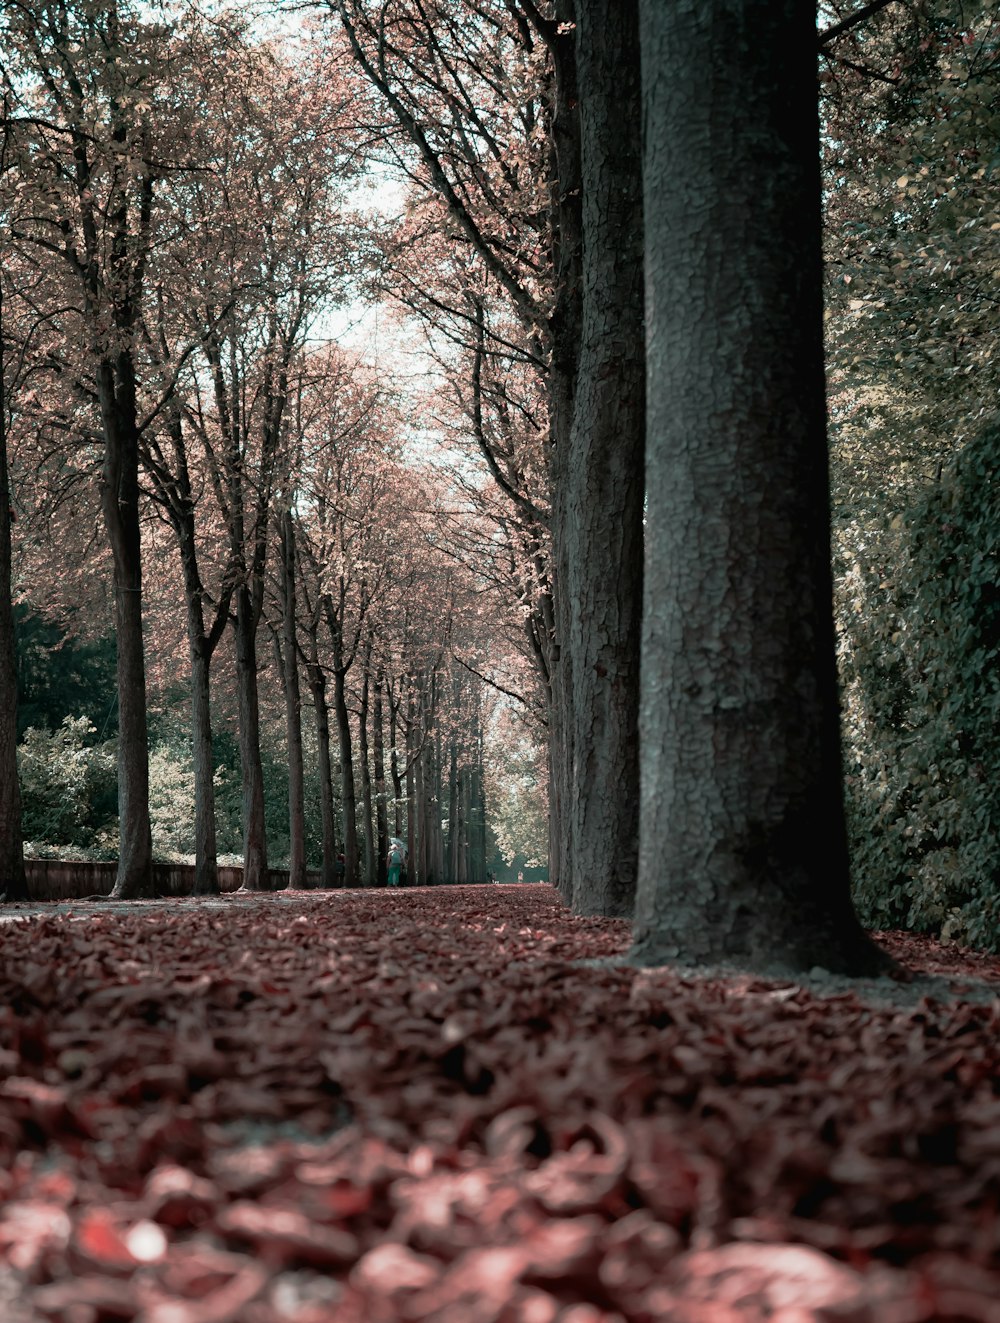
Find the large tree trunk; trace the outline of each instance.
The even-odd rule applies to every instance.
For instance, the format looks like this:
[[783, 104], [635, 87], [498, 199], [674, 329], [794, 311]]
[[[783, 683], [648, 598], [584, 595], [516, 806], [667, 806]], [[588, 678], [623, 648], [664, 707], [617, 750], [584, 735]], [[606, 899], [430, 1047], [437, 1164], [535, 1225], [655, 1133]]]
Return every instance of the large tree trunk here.
[[643, 735], [640, 868], [633, 957], [641, 963], [730, 961], [755, 967], [871, 972], [885, 963], [852, 912], [842, 805], [829, 540], [829, 516], [823, 366], [815, 5], [807, 0], [673, 0], [642, 0], [648, 356], [648, 514], [640, 728]]
[[122, 352], [114, 363], [105, 359], [98, 364], [97, 382], [105, 445], [101, 487], [102, 507], [113, 559], [119, 719], [118, 780], [120, 841], [117, 877], [110, 896], [115, 900], [153, 896], [151, 829], [149, 815], [149, 773], [145, 674], [142, 623], [142, 596], [135, 377], [130, 357]]
[[219, 893], [215, 802], [213, 741], [210, 710], [210, 659], [202, 635], [196, 640], [191, 640], [192, 734], [195, 789], [195, 826], [196, 852], [194, 894], [199, 895]]
[[294, 522], [290, 510], [281, 515], [279, 544], [282, 610], [282, 671], [285, 695], [290, 853], [289, 862], [289, 889], [303, 889], [306, 885], [304, 777], [301, 713], [301, 690], [299, 676], [296, 624], [296, 567]]
[[580, 83], [583, 220], [583, 290], [582, 327], [569, 461], [565, 470], [572, 730], [572, 798], [570, 806], [573, 910], [578, 913], [632, 917], [638, 854], [638, 705], [642, 591], [645, 402], [639, 50], [637, 0], [577, 0], [578, 74]]
[[243, 890], [264, 891], [271, 888], [267, 851], [263, 776], [260, 749], [259, 699], [257, 677], [256, 616], [249, 587], [241, 584], [236, 591], [236, 613], [234, 625], [240, 754], [242, 781], [243, 845]]
[[6, 431], [7, 407], [3, 333], [2, 276], [0, 276], [0, 890], [9, 902], [27, 898], [21, 819], [21, 807], [16, 750], [17, 740], [17, 689], [16, 658], [11, 590], [12, 553], [11, 538], [11, 514]]
[[374, 679], [373, 714], [373, 758], [375, 789], [376, 843], [376, 858], [377, 864], [376, 885], [384, 888], [387, 883], [387, 863], [389, 831], [386, 798], [386, 781], [384, 743], [384, 676], [380, 669]]
[[393, 788], [393, 835], [402, 840], [403, 824], [403, 806], [404, 798], [402, 777], [399, 770], [398, 737], [399, 733], [396, 708], [390, 697], [390, 772]]
[[[446, 880], [451, 883], [458, 882], [459, 836], [459, 787], [457, 733], [453, 727], [450, 739], [448, 787], [448, 810], [447, 871]], [[453, 694], [457, 697], [459, 690], [457, 681], [453, 681]], [[453, 712], [458, 711], [458, 704], [456, 700], [453, 704]]]
[[362, 800], [363, 830], [363, 885], [370, 888], [376, 885], [376, 859], [373, 832], [373, 796], [369, 745], [370, 691], [369, 667], [370, 663], [371, 647], [370, 639], [363, 660], [362, 686], [359, 719], [359, 754]]
[[228, 598], [222, 598], [211, 635], [206, 635], [204, 624], [203, 595], [196, 554], [193, 504], [176, 513], [173, 522], [177, 534], [185, 589], [186, 618], [191, 670], [191, 723], [195, 805], [195, 877], [193, 893], [197, 895], [219, 894], [215, 797], [213, 737], [211, 719], [210, 682], [211, 657], [223, 630]]
[[552, 503], [552, 588], [555, 637], [550, 651], [549, 774], [549, 877], [568, 903], [573, 897], [573, 845], [572, 830], [574, 725], [572, 710], [573, 673], [571, 643], [568, 495], [571, 436], [581, 331], [582, 281], [582, 238], [579, 98], [574, 35], [575, 0], [556, 0], [555, 17], [564, 32], [551, 46], [554, 64], [550, 144], [551, 152], [550, 205], [555, 297], [549, 327], [551, 351], [546, 390], [550, 431], [549, 480]]
[[344, 886], [357, 887], [359, 880], [359, 860], [356, 799], [352, 737], [346, 698], [346, 672], [339, 668], [334, 671], [334, 706], [339, 740], [342, 786], [345, 867]]
[[338, 885], [336, 870], [336, 834], [330, 742], [330, 727], [325, 678], [317, 660], [312, 656], [308, 669], [310, 689], [314, 707], [317, 735], [317, 751], [319, 770], [322, 834], [321, 886], [325, 889], [332, 889]]

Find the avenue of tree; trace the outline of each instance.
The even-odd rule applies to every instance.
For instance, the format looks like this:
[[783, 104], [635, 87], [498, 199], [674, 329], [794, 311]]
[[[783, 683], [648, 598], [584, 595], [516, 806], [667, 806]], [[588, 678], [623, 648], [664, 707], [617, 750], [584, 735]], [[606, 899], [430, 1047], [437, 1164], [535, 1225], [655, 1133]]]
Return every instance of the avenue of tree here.
[[[245, 886], [268, 886], [268, 812], [262, 748], [282, 729], [291, 886], [304, 881], [309, 819], [317, 819], [324, 886], [343, 852], [346, 884], [384, 885], [388, 837], [405, 837], [414, 881], [483, 881], [493, 846], [486, 823], [527, 746], [545, 746], [547, 773], [519, 783], [548, 823], [548, 874], [576, 913], [634, 917], [636, 961], [715, 961], [864, 973], [885, 967], [852, 905], [849, 834], [865, 823], [879, 774], [849, 753], [845, 817], [838, 647], [850, 738], [863, 746], [883, 718], [875, 694], [913, 589], [876, 602], [866, 547], [904, 557], [878, 522], [878, 481], [919, 503], [922, 478], [955, 452], [946, 428], [978, 430], [957, 361], [944, 386], [898, 352], [912, 379], [894, 414], [889, 367], [877, 359], [886, 272], [922, 271], [908, 290], [914, 337], [958, 245], [973, 276], [989, 267], [980, 181], [1000, 103], [998, 23], [988, 7], [930, 0], [825, 6], [787, 0], [321, 0], [288, 36], [221, 5], [201, 13], [102, 0], [4, 0], [0, 298], [0, 823], [7, 896], [23, 894], [11, 592], [57, 619], [110, 610], [117, 642], [118, 897], [151, 892], [150, 711], [177, 684], [189, 695], [197, 890], [216, 890], [218, 723], [237, 730]], [[323, 336], [333, 308], [367, 297], [394, 307], [430, 385], [395, 378]], [[869, 447], [905, 413], [921, 444], [887, 480]], [[407, 182], [402, 215], [374, 218], [357, 201], [372, 170]], [[988, 927], [996, 895], [954, 879], [945, 908]], [[978, 362], [988, 353], [988, 313], [964, 289], [964, 333]], [[953, 340], [950, 300], [921, 346]], [[919, 688], [907, 679], [905, 725], [920, 736]], [[862, 917], [884, 914], [889, 885], [862, 900]], [[835, 594], [830, 545], [854, 566]], [[959, 845], [924, 832], [980, 867], [968, 828]], [[827, 377], [835, 447], [830, 504]], [[864, 625], [837, 639], [835, 611]]]

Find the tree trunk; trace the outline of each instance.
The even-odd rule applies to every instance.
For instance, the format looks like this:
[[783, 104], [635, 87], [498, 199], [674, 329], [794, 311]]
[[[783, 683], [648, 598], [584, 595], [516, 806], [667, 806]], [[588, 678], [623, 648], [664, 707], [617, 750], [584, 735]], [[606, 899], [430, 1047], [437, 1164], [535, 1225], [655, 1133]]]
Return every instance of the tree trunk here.
[[282, 671], [285, 693], [290, 853], [288, 888], [301, 889], [306, 887], [304, 772], [301, 713], [301, 691], [299, 677], [296, 623], [296, 566], [294, 521], [290, 510], [281, 514], [279, 543], [282, 611]]
[[11, 589], [12, 557], [11, 532], [11, 513], [6, 430], [7, 406], [5, 373], [2, 275], [0, 275], [0, 891], [8, 901], [27, 899], [21, 819], [21, 805], [17, 761], [17, 688], [16, 657]]
[[314, 656], [310, 661], [308, 674], [316, 721], [321, 807], [322, 839], [321, 885], [323, 889], [334, 889], [339, 883], [336, 872], [336, 858], [337, 854], [332, 769], [331, 763], [329, 709], [326, 696], [326, 681], [318, 662]]
[[569, 813], [572, 848], [572, 906], [576, 913], [632, 917], [638, 852], [638, 704], [642, 593], [645, 402], [639, 50], [637, 0], [577, 0], [578, 73], [580, 86], [583, 222], [583, 287], [582, 328], [568, 466], [565, 470], [572, 737], [572, 796]]
[[749, 967], [806, 970], [815, 965], [857, 975], [884, 967], [882, 955], [865, 936], [851, 908], [842, 803], [831, 581], [823, 362], [815, 5], [808, 1], [642, 0], [648, 349], [648, 514], [640, 728], [643, 734], [640, 867], [633, 956], [640, 963], [732, 961]]
[[417, 801], [414, 770], [414, 706], [411, 696], [408, 700], [408, 714], [405, 730], [406, 769], [405, 774], [407, 833], [407, 878], [409, 885], [415, 885], [419, 871], [417, 853], [420, 837], [417, 812]]
[[103, 360], [98, 364], [97, 382], [105, 445], [101, 487], [102, 507], [113, 559], [119, 720], [118, 759], [118, 786], [120, 841], [117, 877], [110, 898], [129, 899], [153, 896], [151, 832], [149, 814], [149, 774], [145, 674], [142, 623], [142, 594], [135, 378], [129, 354], [120, 353], [115, 361]]
[[344, 886], [355, 887], [359, 884], [359, 856], [357, 830], [357, 817], [352, 738], [346, 698], [346, 672], [339, 668], [334, 671], [334, 706], [339, 740], [342, 786], [345, 867]]
[[402, 839], [403, 826], [403, 783], [399, 768], [399, 762], [397, 742], [399, 733], [397, 719], [396, 708], [390, 697], [390, 774], [393, 786], [393, 834], [398, 838]]
[[193, 895], [219, 894], [214, 777], [213, 739], [210, 710], [210, 659], [202, 636], [191, 640], [192, 738], [195, 790], [195, 822], [196, 856]]
[[243, 583], [236, 590], [236, 613], [234, 625], [240, 754], [242, 781], [243, 847], [243, 889], [251, 891], [265, 891], [271, 888], [267, 851], [263, 776], [260, 749], [259, 699], [257, 677], [256, 616], [249, 588]]
[[376, 848], [376, 860], [377, 864], [376, 885], [384, 888], [387, 883], [387, 859], [389, 844], [388, 820], [386, 798], [386, 780], [384, 746], [384, 705], [383, 701], [384, 683], [383, 673], [380, 669], [375, 676], [373, 706], [373, 758], [375, 785], [375, 806], [377, 839]]
[[550, 430], [549, 481], [552, 503], [552, 580], [554, 632], [550, 661], [551, 705], [549, 715], [550, 822], [549, 851], [550, 878], [568, 903], [573, 895], [572, 783], [574, 723], [571, 710], [573, 675], [571, 639], [568, 496], [571, 434], [581, 334], [582, 272], [581, 156], [578, 82], [574, 34], [575, 0], [555, 0], [555, 18], [564, 30], [562, 39], [553, 43], [554, 77], [550, 142], [551, 148], [550, 206], [555, 296], [549, 327], [551, 353], [546, 388]]
[[376, 885], [376, 862], [373, 831], [373, 799], [371, 769], [369, 751], [370, 684], [369, 671], [371, 651], [370, 638], [363, 659], [362, 687], [359, 720], [359, 753], [362, 799], [363, 829], [363, 885], [370, 888]]
[[[216, 619], [211, 635], [206, 634], [204, 626], [203, 593], [198, 567], [195, 539], [194, 506], [189, 500], [183, 507], [172, 511], [172, 521], [177, 537], [184, 581], [187, 630], [191, 670], [191, 723], [195, 802], [195, 876], [193, 895], [219, 894], [215, 800], [213, 734], [211, 721], [210, 670], [214, 650], [223, 631], [228, 598], [218, 604]], [[191, 497], [185, 480], [185, 496]]]
[[[454, 883], [458, 881], [459, 830], [458, 814], [459, 810], [459, 782], [457, 760], [457, 734], [453, 728], [450, 739], [448, 793], [448, 820], [449, 824], [447, 846], [447, 881]], [[457, 683], [454, 687], [457, 693]]]

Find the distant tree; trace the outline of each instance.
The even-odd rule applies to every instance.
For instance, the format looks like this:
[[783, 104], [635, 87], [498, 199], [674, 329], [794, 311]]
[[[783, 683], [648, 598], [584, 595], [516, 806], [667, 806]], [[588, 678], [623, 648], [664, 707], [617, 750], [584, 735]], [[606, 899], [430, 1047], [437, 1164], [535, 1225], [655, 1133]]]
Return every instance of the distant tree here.
[[842, 796], [831, 584], [823, 352], [815, 5], [808, 0], [679, 0], [669, 5], [643, 0], [640, 7], [644, 98], [648, 398], [647, 541], [642, 670], [642, 781], [640, 865], [633, 957], [643, 963], [729, 961], [802, 970], [818, 965], [851, 974], [879, 971], [889, 962], [864, 934], [851, 906]]
[[[8, 468], [7, 427], [8, 404], [7, 395], [6, 331], [4, 300], [4, 272], [0, 268], [0, 890], [10, 901], [26, 897], [21, 815], [21, 805], [16, 756], [17, 728], [17, 681], [13, 610], [11, 591], [11, 502]], [[5, 97], [2, 104], [3, 119], [0, 125], [0, 177], [7, 171], [8, 128], [7, 121], [8, 103]]]

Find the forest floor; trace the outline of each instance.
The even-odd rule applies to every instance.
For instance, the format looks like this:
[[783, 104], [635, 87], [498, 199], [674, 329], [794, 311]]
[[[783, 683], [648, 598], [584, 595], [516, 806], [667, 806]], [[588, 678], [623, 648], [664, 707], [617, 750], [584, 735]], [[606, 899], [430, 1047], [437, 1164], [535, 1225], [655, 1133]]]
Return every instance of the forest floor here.
[[200, 900], [4, 907], [0, 929], [0, 1317], [7, 1323], [536, 1323], [926, 1323], [1000, 1323], [1000, 960], [909, 935], [881, 934], [883, 944], [921, 976], [914, 984], [800, 982], [626, 967], [629, 924], [570, 916], [548, 886], [498, 886], [392, 891], [306, 892]]

